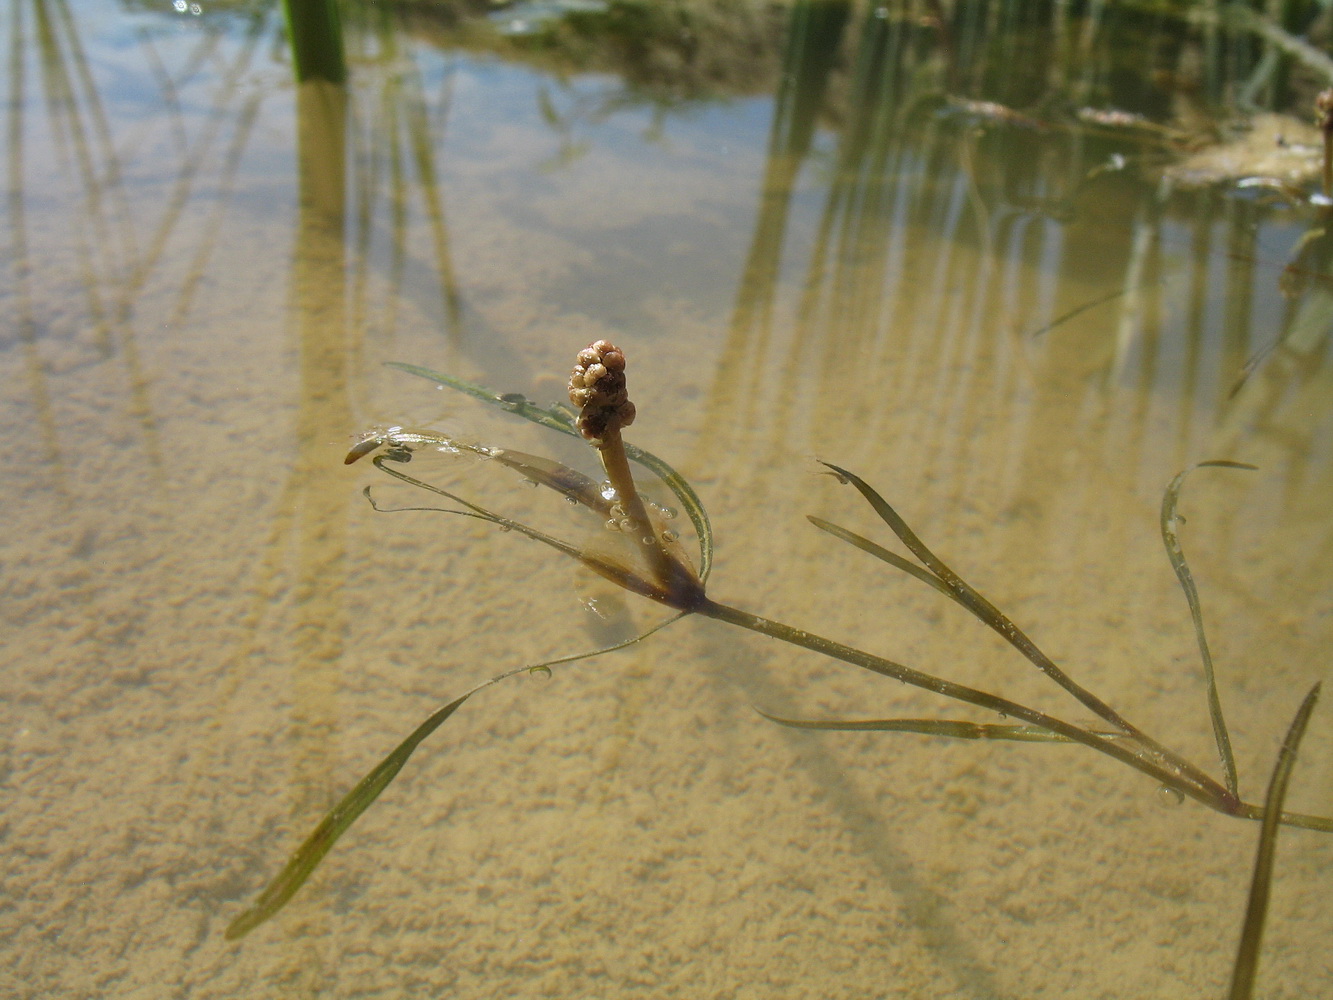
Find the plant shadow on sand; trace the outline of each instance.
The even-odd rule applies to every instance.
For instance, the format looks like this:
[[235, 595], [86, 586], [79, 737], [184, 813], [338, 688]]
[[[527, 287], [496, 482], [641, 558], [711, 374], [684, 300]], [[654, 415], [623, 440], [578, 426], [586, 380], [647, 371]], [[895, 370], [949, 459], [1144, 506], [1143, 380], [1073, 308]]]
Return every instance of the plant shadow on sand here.
[[[366, 433], [346, 456], [349, 464], [372, 454], [375, 467], [402, 482], [437, 495], [455, 506], [383, 508], [367, 486], [364, 493], [376, 510], [431, 510], [482, 520], [548, 545], [626, 590], [676, 611], [676, 616], [625, 642], [500, 673], [435, 710], [326, 815], [250, 908], [231, 921], [225, 936], [237, 940], [274, 915], [292, 898], [340, 837], [392, 782], [419, 745], [475, 694], [505, 679], [624, 648], [689, 615], [699, 615], [735, 625], [1000, 715], [1004, 723], [924, 718], [805, 720], [760, 713], [775, 723], [800, 729], [905, 732], [960, 739], [1082, 744], [1144, 774], [1180, 798], [1191, 798], [1224, 815], [1263, 821], [1249, 898], [1229, 996], [1241, 1000], [1252, 995], [1269, 895], [1278, 829], [1284, 824], [1333, 833], [1333, 818], [1286, 812], [1282, 808], [1297, 750], [1318, 696], [1319, 684], [1306, 695], [1285, 739], [1263, 805], [1241, 799], [1232, 748], [1215, 680], [1196, 588], [1179, 540], [1178, 496], [1190, 471], [1203, 467], [1254, 469], [1225, 459], [1200, 463], [1174, 477], [1162, 501], [1160, 528], [1167, 554], [1187, 599], [1203, 664], [1214, 737], [1223, 773], [1221, 781], [1149, 735], [1067, 675], [1018, 626], [942, 561], [915, 533], [884, 498], [856, 474], [825, 461], [826, 472], [857, 491], [917, 561], [910, 560], [857, 533], [820, 518], [808, 518], [817, 528], [908, 574], [969, 610], [1102, 721], [1085, 727], [1007, 699], [712, 600], [705, 591], [713, 560], [712, 533], [706, 509], [690, 484], [664, 461], [624, 441], [621, 433], [637, 416], [626, 387], [624, 353], [605, 340], [580, 351], [569, 384], [572, 407], [540, 407], [518, 394], [498, 394], [477, 384], [408, 364], [390, 365], [460, 391], [557, 432], [584, 438], [599, 454], [605, 478], [599, 482], [560, 462], [512, 450], [467, 443], [438, 432], [391, 427]], [[550, 489], [620, 533], [622, 545], [613, 553], [582, 546], [498, 513], [401, 471], [418, 449], [476, 455], [518, 472], [527, 480]], [[699, 542], [699, 569], [686, 557], [667, 510], [642, 496], [631, 472], [632, 462], [660, 477], [692, 522]]]

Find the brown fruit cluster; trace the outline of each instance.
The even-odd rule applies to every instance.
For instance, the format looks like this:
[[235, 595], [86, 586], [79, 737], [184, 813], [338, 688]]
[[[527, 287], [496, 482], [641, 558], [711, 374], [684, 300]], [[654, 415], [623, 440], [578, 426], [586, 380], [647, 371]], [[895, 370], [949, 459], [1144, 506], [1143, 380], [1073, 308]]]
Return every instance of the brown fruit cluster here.
[[624, 354], [607, 340], [599, 340], [580, 352], [569, 381], [569, 396], [572, 404], [580, 410], [576, 424], [582, 435], [594, 444], [599, 444], [609, 432], [632, 424], [636, 411], [627, 394]]
[[1314, 107], [1317, 127], [1327, 133], [1333, 130], [1333, 88], [1329, 88], [1316, 96]]

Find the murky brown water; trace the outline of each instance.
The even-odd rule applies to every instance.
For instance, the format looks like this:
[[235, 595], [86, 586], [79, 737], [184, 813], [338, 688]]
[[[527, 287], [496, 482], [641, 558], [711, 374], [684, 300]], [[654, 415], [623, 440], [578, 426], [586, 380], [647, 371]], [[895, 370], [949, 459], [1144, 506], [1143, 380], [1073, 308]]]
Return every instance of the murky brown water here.
[[[1199, 471], [1181, 506], [1246, 797], [1261, 800], [1282, 733], [1333, 649], [1333, 398], [1328, 281], [1312, 208], [1287, 208], [1254, 188], [1172, 189], [1162, 173], [1184, 155], [1156, 135], [1079, 126], [1077, 108], [1127, 107], [1182, 133], [1219, 107], [1177, 81], [1218, 36], [1123, 14], [1099, 24], [1016, 6], [960, 10], [949, 23], [835, 5], [695, 14], [642, 48], [586, 28], [546, 47], [500, 38], [486, 22], [348, 10], [349, 89], [294, 86], [274, 11], [131, 9], [25, 0], [8, 12], [3, 375], [4, 482], [0, 995], [19, 997], [192, 996], [1180, 998], [1223, 994], [1242, 917], [1258, 825], [1163, 801], [1150, 779], [1080, 748], [779, 729], [752, 707], [811, 717], [981, 717], [910, 689], [713, 623], [684, 621], [631, 650], [488, 690], [434, 736], [286, 911], [237, 945], [221, 933], [335, 800], [435, 706], [501, 669], [605, 643], [653, 614], [579, 576], [564, 558], [482, 524], [430, 513], [375, 514], [360, 490], [406, 506], [430, 501], [341, 456], [371, 424], [415, 424], [593, 466], [567, 441], [380, 364], [404, 360], [552, 402], [579, 347], [604, 335], [626, 348], [639, 417], [629, 436], [686, 474], [710, 509], [718, 545], [711, 595], [1085, 723], [1087, 713], [948, 601], [809, 525], [809, 512], [891, 543], [853, 491], [818, 473], [817, 457], [857, 471], [880, 490], [947, 561], [1023, 625], [1058, 662], [1143, 728], [1217, 773], [1191, 621], [1157, 534], [1161, 491], [1181, 468], [1210, 457], [1255, 463], [1259, 472]], [[1333, 837], [1291, 830], [1282, 837], [1259, 995], [1306, 999], [1329, 992]], [[579, 539], [590, 529], [510, 476], [420, 463], [509, 514], [549, 518]], [[1288, 807], [1333, 813], [1333, 723], [1316, 711]], [[1261, 101], [1304, 117], [1309, 83], [1298, 72]], [[944, 97], [1001, 102], [1022, 118]], [[1152, 64], [1123, 69], [1133, 46]]]

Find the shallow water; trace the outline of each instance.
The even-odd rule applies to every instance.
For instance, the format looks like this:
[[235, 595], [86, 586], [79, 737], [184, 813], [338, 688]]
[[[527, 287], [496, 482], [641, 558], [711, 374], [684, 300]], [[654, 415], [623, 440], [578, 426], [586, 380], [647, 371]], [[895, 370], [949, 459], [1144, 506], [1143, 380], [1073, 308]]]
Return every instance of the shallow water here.
[[[1312, 209], [1287, 207], [1252, 187], [1170, 188], [1182, 145], [1075, 124], [1077, 107], [1122, 107], [1179, 130], [1226, 105], [1162, 81], [1209, 51], [1210, 35], [1146, 18], [1091, 23], [1033, 5], [964, 9], [950, 25], [831, 5], [694, 13], [641, 49], [612, 32], [571, 32], [544, 46], [496, 33], [507, 21], [347, 7], [348, 90], [294, 83], [274, 9], [21, 2], [8, 11], [3, 375], [3, 609], [0, 993], [6, 996], [1165, 997], [1221, 996], [1239, 932], [1258, 826], [1164, 799], [1148, 778], [1080, 748], [779, 729], [752, 708], [811, 717], [982, 717], [899, 685], [708, 622], [683, 621], [631, 650], [489, 689], [436, 733], [285, 912], [236, 945], [221, 934], [335, 800], [435, 706], [502, 669], [603, 644], [655, 618], [535, 544], [458, 517], [372, 511], [360, 492], [372, 483], [387, 507], [431, 502], [342, 455], [367, 426], [420, 425], [589, 466], [580, 448], [380, 363], [407, 361], [552, 402], [580, 346], [605, 335], [625, 347], [639, 417], [629, 436], [689, 477], [711, 512], [718, 548], [710, 595], [1086, 723], [1086, 713], [958, 608], [808, 524], [807, 512], [891, 543], [853, 491], [820, 472], [816, 457], [854, 470], [880, 489], [927, 541], [1074, 675], [1150, 733], [1218, 773], [1190, 619], [1157, 533], [1161, 492], [1177, 471], [1206, 458], [1253, 462], [1258, 472], [1201, 470], [1184, 487], [1182, 541], [1198, 582], [1246, 798], [1260, 800], [1285, 726], [1333, 648], [1333, 398], [1328, 281]], [[1305, 999], [1329, 992], [1333, 837], [1290, 830], [1282, 838], [1258, 995]], [[601, 529], [484, 464], [419, 460], [409, 468], [585, 540]], [[1317, 709], [1293, 781], [1289, 809], [1333, 812], [1333, 723]], [[1267, 106], [1305, 118], [1309, 86], [1297, 76]], [[1260, 55], [1225, 35], [1227, 73]], [[1029, 121], [944, 96], [1017, 108]]]

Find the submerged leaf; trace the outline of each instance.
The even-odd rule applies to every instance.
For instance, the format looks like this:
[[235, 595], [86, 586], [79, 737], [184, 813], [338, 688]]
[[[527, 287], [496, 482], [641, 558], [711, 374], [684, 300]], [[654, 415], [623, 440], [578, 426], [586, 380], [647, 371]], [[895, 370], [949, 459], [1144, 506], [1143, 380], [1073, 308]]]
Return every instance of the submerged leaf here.
[[818, 517], [808, 514], [806, 519], [822, 530], [885, 562], [925, 583], [952, 600], [962, 603], [956, 593], [937, 577], [927, 570], [888, 550], [863, 536]]
[[1179, 542], [1177, 527], [1181, 520], [1177, 513], [1180, 491], [1187, 476], [1197, 468], [1218, 467], [1255, 471], [1255, 466], [1228, 460], [1211, 460], [1199, 463], [1179, 473], [1169, 485], [1164, 495], [1160, 515], [1160, 528], [1166, 552], [1186, 597], [1203, 665], [1210, 716], [1227, 787], [1233, 795], [1239, 795], [1236, 765], [1216, 683], [1213, 664], [1204, 628], [1198, 592]]
[[[386, 362], [386, 366], [418, 376], [459, 391], [547, 428], [581, 438], [570, 410], [559, 404], [546, 408], [538, 406], [519, 394], [499, 394], [481, 385], [420, 366], [399, 362]], [[706, 582], [711, 570], [714, 547], [711, 523], [701, 500], [688, 481], [662, 459], [625, 441], [625, 453], [630, 460], [654, 473], [674, 494], [695, 528], [700, 547], [699, 580]]]
[[1261, 832], [1245, 919], [1233, 974], [1229, 1000], [1250, 1000], [1257, 970], [1259, 953], [1267, 912], [1278, 831], [1283, 818], [1282, 809], [1290, 776], [1299, 746], [1320, 691], [1320, 684], [1316, 683], [1301, 704], [1284, 740], [1266, 795]]
[[[445, 497], [468, 509], [460, 511], [437, 508], [423, 508], [479, 518], [542, 543], [576, 560], [589, 569], [625, 589], [679, 610], [687, 610], [678, 599], [679, 595], [668, 586], [645, 575], [640, 569], [617, 558], [583, 548], [523, 523], [493, 512], [460, 496], [409, 475], [386, 464], [390, 456], [382, 455], [372, 461], [383, 472], [406, 483]], [[372, 504], [379, 509], [374, 500], [366, 493]], [[682, 565], [683, 572], [689, 570]]]
[[[946, 593], [1023, 654], [1035, 666], [1104, 720], [1136, 738], [1154, 753], [1177, 764], [1184, 764], [1179, 758], [1144, 734], [1103, 701], [1073, 680], [1060, 668], [1010, 619], [934, 554], [881, 495], [856, 474], [827, 462], [821, 462], [843, 482], [854, 486], [876, 513], [920, 561], [931, 576], [937, 579]], [[908, 570], [915, 576], [934, 586], [922, 573]]]
[[427, 379], [445, 387], [451, 388], [551, 429], [574, 435], [578, 433], [574, 426], [574, 419], [569, 410], [561, 406], [546, 408], [538, 406], [519, 394], [512, 393], [500, 394], [478, 384], [420, 366], [401, 362], [386, 362], [385, 366]]
[[299, 889], [346, 830], [372, 804], [394, 779], [420, 743], [444, 722], [474, 693], [476, 688], [435, 711], [370, 772], [329, 812], [251, 907], [234, 919], [224, 932], [228, 940], [239, 939], [279, 911]]
[[627, 640], [593, 650], [560, 657], [506, 671], [486, 681], [435, 711], [357, 784], [323, 819], [264, 890], [254, 904], [231, 922], [224, 933], [229, 941], [241, 938], [281, 910], [307, 880], [341, 836], [380, 795], [396, 777], [418, 746], [471, 697], [486, 688], [519, 674], [551, 673], [550, 667], [590, 658], [622, 649], [639, 642], [684, 617], [678, 614]]
[[[803, 720], [780, 717], [756, 708], [765, 719], [791, 728], [832, 731], [893, 731], [971, 740], [1003, 740], [1027, 742], [1050, 742], [1073, 743], [1071, 738], [1035, 725], [984, 724], [958, 720], [912, 719], [840, 720]], [[1100, 733], [1106, 738], [1124, 734]]]
[[382, 447], [386, 449], [382, 457], [405, 463], [416, 449], [427, 448], [454, 454], [466, 452], [495, 461], [520, 473], [524, 478], [547, 487], [605, 516], [610, 514], [612, 503], [603, 493], [599, 485], [587, 476], [557, 461], [509, 449], [494, 448], [463, 441], [443, 432], [411, 429], [396, 426], [366, 434], [349, 452], [344, 464], [350, 464]]

